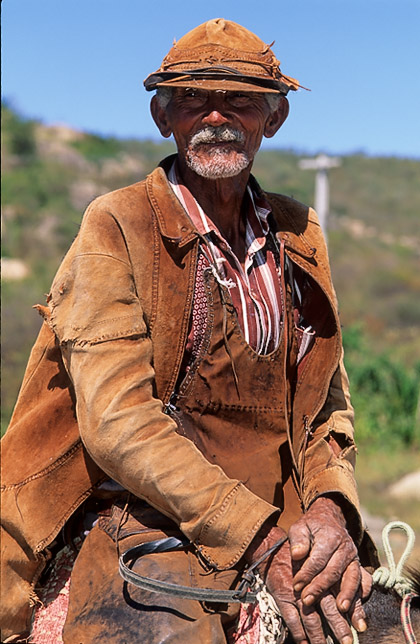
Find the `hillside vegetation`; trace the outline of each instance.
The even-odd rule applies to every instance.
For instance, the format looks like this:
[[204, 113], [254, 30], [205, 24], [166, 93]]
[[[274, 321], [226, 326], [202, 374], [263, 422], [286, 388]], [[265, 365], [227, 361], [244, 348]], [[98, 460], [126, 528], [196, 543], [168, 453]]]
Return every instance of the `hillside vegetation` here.
[[[420, 317], [420, 235], [418, 221], [420, 209], [420, 161], [391, 158], [372, 158], [360, 155], [342, 157], [342, 166], [331, 171], [331, 208], [328, 237], [333, 276], [340, 304], [348, 368], [357, 418], [356, 429], [359, 443], [375, 447], [382, 445], [412, 448], [419, 447]], [[3, 130], [2, 147], [3, 169], [2, 199], [3, 241], [3, 424], [6, 425], [15, 401], [27, 358], [40, 324], [39, 316], [30, 307], [36, 303], [43, 303], [54, 273], [77, 231], [84, 208], [96, 196], [144, 178], [164, 156], [174, 151], [172, 143], [107, 138], [75, 131], [67, 127], [51, 126], [23, 119], [7, 105], [2, 107]], [[264, 188], [290, 195], [310, 205], [313, 200], [314, 172], [298, 170], [299, 155], [292, 151], [268, 150], [260, 152], [253, 171]]]

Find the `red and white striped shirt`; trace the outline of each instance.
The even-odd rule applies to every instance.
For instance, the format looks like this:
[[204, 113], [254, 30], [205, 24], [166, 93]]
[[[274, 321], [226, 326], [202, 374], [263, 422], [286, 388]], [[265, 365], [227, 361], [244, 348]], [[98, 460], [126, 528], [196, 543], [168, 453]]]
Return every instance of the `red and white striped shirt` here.
[[[246, 341], [257, 353], [265, 355], [274, 351], [277, 347], [280, 339], [282, 308], [278, 254], [275, 240], [270, 231], [267, 219], [271, 211], [268, 204], [247, 185], [248, 210], [247, 214], [245, 238], [245, 261], [243, 267], [216, 225], [206, 214], [188, 189], [182, 182], [174, 163], [168, 174], [169, 181], [177, 197], [205, 242], [201, 244], [202, 256], [198, 262], [197, 281], [203, 280], [203, 270], [210, 268], [218, 281], [229, 289], [233, 305], [236, 311], [238, 322]], [[193, 319], [192, 329], [186, 350], [193, 350], [193, 344], [197, 345], [197, 335], [203, 335], [205, 328], [200, 331], [200, 323]], [[200, 317], [199, 310], [194, 306], [193, 317]], [[196, 293], [201, 291], [200, 285], [196, 283]]]

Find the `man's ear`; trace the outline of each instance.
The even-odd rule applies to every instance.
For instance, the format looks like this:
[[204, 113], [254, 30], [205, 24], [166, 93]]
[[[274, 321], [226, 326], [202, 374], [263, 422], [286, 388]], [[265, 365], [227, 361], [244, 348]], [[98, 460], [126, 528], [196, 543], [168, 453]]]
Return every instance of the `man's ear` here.
[[264, 135], [267, 139], [273, 137], [283, 124], [287, 118], [289, 111], [289, 103], [286, 97], [282, 96], [278, 107], [275, 112], [272, 112], [268, 118], [266, 124], [265, 123]]
[[171, 126], [169, 124], [166, 111], [162, 108], [155, 94], [152, 98], [150, 106], [151, 113], [154, 120], [160, 132], [163, 137], [168, 138], [171, 136], [172, 132]]

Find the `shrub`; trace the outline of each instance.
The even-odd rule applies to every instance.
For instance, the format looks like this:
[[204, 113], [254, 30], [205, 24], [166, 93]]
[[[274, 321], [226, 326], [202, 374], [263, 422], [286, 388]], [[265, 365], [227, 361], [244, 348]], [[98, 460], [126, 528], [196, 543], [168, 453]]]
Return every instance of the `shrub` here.
[[344, 334], [345, 361], [350, 381], [351, 394], [356, 416], [356, 437], [358, 442], [374, 447], [409, 447], [420, 446], [419, 415], [420, 362], [409, 368], [391, 355], [384, 353], [377, 355], [371, 350], [360, 326], [352, 326]]

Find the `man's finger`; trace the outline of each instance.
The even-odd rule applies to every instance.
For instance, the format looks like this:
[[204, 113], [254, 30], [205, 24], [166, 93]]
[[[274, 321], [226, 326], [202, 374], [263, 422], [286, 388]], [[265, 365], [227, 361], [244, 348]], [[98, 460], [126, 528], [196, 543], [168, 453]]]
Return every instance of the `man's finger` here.
[[353, 560], [343, 573], [340, 585], [340, 591], [337, 597], [337, 606], [341, 612], [346, 612], [350, 609], [361, 583], [362, 574], [360, 565], [358, 560]]
[[302, 623], [298, 610], [292, 602], [286, 601], [277, 601], [277, 603], [283, 619], [287, 626], [295, 642], [299, 644], [309, 644]]
[[350, 626], [347, 621], [339, 611], [338, 611], [335, 598], [332, 594], [328, 594], [321, 598], [320, 604], [322, 612], [337, 640], [342, 644], [353, 644], [353, 637]]
[[305, 587], [304, 596], [311, 594], [316, 598], [323, 592], [327, 590], [340, 579], [344, 571], [350, 563], [356, 557], [357, 552], [352, 542], [348, 541], [331, 543], [329, 540], [323, 540], [315, 543], [308, 558], [294, 577], [293, 584], [294, 589], [297, 593]]
[[373, 581], [372, 576], [365, 568], [361, 567], [361, 597], [362, 601], [366, 600], [369, 596], [371, 592], [372, 588]]
[[299, 560], [305, 557], [309, 554], [311, 547], [311, 534], [307, 524], [303, 521], [298, 521], [290, 527], [288, 534], [292, 559], [295, 560]]
[[324, 632], [320, 615], [313, 607], [306, 607], [300, 602], [299, 602], [301, 617], [310, 644], [326, 644], [326, 637]]
[[359, 632], [364, 632], [367, 628], [366, 617], [365, 612], [363, 608], [361, 600], [359, 596], [353, 604], [349, 612], [351, 622], [355, 629]]

